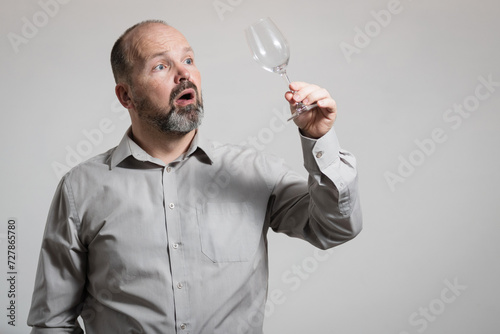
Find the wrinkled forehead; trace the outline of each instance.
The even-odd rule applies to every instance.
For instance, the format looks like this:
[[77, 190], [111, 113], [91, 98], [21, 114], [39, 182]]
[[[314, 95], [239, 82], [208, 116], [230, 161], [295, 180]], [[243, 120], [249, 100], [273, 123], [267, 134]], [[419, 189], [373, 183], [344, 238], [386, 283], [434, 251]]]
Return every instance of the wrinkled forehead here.
[[129, 56], [132, 63], [137, 64], [143, 63], [156, 54], [160, 52], [170, 52], [176, 49], [183, 49], [190, 48], [188, 41], [186, 39], [179, 31], [172, 27], [161, 24], [154, 23], [140, 27], [129, 36], [128, 44]]

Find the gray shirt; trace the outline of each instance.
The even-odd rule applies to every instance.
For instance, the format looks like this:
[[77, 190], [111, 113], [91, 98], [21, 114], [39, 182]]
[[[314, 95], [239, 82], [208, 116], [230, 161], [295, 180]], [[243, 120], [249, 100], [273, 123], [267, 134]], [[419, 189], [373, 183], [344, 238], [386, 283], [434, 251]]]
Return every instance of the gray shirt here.
[[268, 284], [267, 229], [303, 239], [322, 249], [333, 247], [351, 239], [361, 230], [362, 221], [357, 188], [356, 162], [353, 156], [340, 148], [333, 129], [320, 139], [312, 140], [301, 136], [305, 167], [309, 173], [308, 181], [286, 167], [282, 160], [259, 153], [250, 148], [207, 141], [198, 131], [187, 153], [168, 165], [149, 155], [132, 140], [127, 132], [118, 146], [73, 168], [60, 182], [51, 206], [43, 239], [31, 308], [28, 319], [33, 333], [82, 333], [76, 318], [81, 314], [87, 334], [140, 333], [188, 333], [192, 334], [223, 333], [261, 333]]

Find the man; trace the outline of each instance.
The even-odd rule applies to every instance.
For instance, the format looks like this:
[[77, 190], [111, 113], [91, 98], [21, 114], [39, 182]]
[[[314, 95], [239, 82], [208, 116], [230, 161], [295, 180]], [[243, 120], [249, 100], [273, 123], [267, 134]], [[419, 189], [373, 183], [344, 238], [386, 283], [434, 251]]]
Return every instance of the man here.
[[269, 228], [305, 240], [322, 249], [333, 247], [353, 238], [361, 230], [361, 216], [357, 192], [355, 160], [349, 153], [340, 149], [332, 126], [336, 116], [336, 104], [325, 89], [305, 83], [292, 83], [285, 97], [292, 107], [297, 101], [309, 105], [317, 102], [319, 106], [294, 120], [300, 130], [306, 168], [310, 174], [309, 183], [285, 167], [281, 160], [262, 155], [249, 148], [215, 143], [205, 139], [198, 129], [203, 115], [200, 74], [196, 67], [193, 50], [180, 32], [160, 21], [146, 21], [132, 27], [119, 38], [112, 50], [111, 62], [116, 82], [116, 94], [123, 106], [129, 110], [132, 125], [117, 147], [74, 168], [62, 178], [51, 206], [43, 240], [32, 303], [28, 324], [33, 327], [32, 333], [82, 333], [77, 319], [80, 314], [88, 334], [137, 333], [262, 333], [263, 312], [267, 293], [267, 232]]

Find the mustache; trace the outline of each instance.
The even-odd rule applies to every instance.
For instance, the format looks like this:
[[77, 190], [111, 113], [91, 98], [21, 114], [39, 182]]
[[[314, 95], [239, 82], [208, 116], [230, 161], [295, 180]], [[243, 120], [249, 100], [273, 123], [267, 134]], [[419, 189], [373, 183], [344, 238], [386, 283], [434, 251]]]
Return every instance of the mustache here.
[[199, 95], [198, 90], [195, 84], [188, 80], [184, 80], [174, 88], [171, 93], [170, 98], [170, 102], [173, 106], [175, 98], [180, 94], [180, 93], [186, 89], [190, 88], [194, 90], [195, 92], [195, 97], [197, 101]]

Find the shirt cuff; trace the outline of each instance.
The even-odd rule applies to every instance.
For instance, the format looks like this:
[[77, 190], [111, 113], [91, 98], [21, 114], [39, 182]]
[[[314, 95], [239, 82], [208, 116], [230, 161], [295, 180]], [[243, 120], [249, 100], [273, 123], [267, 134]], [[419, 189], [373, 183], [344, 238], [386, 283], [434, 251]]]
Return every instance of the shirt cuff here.
[[325, 170], [329, 166], [339, 159], [340, 146], [333, 126], [325, 135], [317, 139], [312, 139], [307, 137], [300, 133], [305, 168], [309, 171]]

